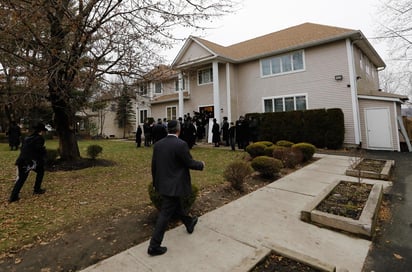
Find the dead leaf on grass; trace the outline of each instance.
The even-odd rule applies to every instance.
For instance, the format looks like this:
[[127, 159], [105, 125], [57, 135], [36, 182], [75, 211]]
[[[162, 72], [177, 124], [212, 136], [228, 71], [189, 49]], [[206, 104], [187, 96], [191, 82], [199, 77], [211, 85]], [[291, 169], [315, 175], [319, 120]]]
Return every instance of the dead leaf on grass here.
[[400, 255], [395, 253], [393, 254], [396, 259], [401, 260], [404, 258]]

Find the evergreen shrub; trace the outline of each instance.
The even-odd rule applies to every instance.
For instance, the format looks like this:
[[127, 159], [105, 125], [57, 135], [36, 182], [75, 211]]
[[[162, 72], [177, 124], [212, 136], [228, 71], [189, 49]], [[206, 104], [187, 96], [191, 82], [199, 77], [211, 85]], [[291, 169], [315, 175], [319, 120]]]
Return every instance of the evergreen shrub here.
[[[199, 190], [197, 186], [193, 184], [191, 188], [192, 190], [191, 194], [187, 196], [182, 198], [182, 205], [183, 209], [188, 210], [191, 208], [199, 194]], [[160, 210], [162, 203], [161, 195], [154, 188], [152, 183], [151, 182], [148, 186], [148, 194], [153, 206], [158, 210]]]
[[91, 145], [87, 147], [87, 154], [90, 158], [94, 160], [103, 150], [103, 148], [99, 145]]
[[259, 156], [257, 157], [256, 157], [252, 160], [251, 165], [254, 170], [259, 172], [262, 176], [263, 177], [268, 178], [272, 178], [280, 172], [280, 170], [283, 166], [282, 162], [279, 160], [272, 157], [264, 156]]
[[297, 143], [292, 146], [293, 149], [299, 149], [302, 153], [304, 162], [310, 160], [313, 156], [316, 151], [316, 147], [313, 145], [309, 143]]
[[280, 140], [276, 142], [277, 147], [278, 146], [287, 147], [291, 147], [294, 143], [290, 141], [284, 140]]
[[255, 143], [250, 144], [246, 147], [245, 151], [253, 158], [264, 155], [264, 151], [266, 147], [267, 146], [263, 143], [261, 142], [257, 142]]

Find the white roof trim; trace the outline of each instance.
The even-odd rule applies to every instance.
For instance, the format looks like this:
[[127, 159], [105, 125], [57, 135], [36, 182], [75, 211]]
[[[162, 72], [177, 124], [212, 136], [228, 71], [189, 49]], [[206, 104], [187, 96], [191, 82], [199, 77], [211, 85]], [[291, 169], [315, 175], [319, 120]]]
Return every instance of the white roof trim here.
[[377, 100], [381, 101], [398, 102], [403, 103], [403, 101], [401, 99], [397, 98], [389, 97], [375, 96], [359, 95], [358, 96], [359, 99]]

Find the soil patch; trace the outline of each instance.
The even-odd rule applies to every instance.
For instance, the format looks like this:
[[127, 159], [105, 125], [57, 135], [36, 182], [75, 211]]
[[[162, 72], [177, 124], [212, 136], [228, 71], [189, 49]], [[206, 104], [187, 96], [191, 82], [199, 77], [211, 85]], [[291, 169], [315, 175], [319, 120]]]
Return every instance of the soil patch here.
[[316, 272], [323, 271], [314, 268], [305, 264], [291, 259], [278, 254], [274, 252], [272, 252], [255, 266], [250, 272], [288, 272], [292, 271], [303, 272]]
[[372, 187], [370, 184], [349, 182], [345, 181], [341, 181], [332, 191], [315, 209], [320, 211], [350, 218], [356, 220], [358, 220], [367, 201]]
[[100, 166], [104, 167], [113, 166], [117, 164], [113, 161], [102, 159], [81, 158], [77, 160], [73, 162], [74, 161], [67, 161], [59, 159], [48, 165], [44, 168], [48, 171], [68, 171], [79, 170], [91, 167], [95, 167]]
[[377, 173], [381, 173], [382, 170], [386, 162], [386, 161], [381, 160], [367, 159], [363, 159], [355, 168], [355, 170], [368, 171]]

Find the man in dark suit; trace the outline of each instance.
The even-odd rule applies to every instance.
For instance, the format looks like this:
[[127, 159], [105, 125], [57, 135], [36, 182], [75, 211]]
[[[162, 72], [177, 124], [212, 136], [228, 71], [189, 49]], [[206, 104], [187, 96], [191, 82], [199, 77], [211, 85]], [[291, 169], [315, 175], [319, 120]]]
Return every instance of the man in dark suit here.
[[170, 219], [173, 215], [177, 215], [184, 224], [188, 233], [192, 233], [197, 222], [198, 218], [189, 216], [182, 206], [181, 198], [191, 194], [191, 184], [190, 169], [197, 170], [203, 170], [205, 165], [203, 161], [197, 161], [193, 159], [190, 153], [188, 145], [185, 141], [179, 138], [181, 127], [180, 123], [176, 120], [168, 121], [168, 136], [160, 140], [154, 145], [151, 170], [152, 170], [153, 185], [162, 198], [162, 203], [160, 211], [148, 249], [148, 254], [153, 256], [165, 254], [167, 248], [161, 246], [162, 241]]

